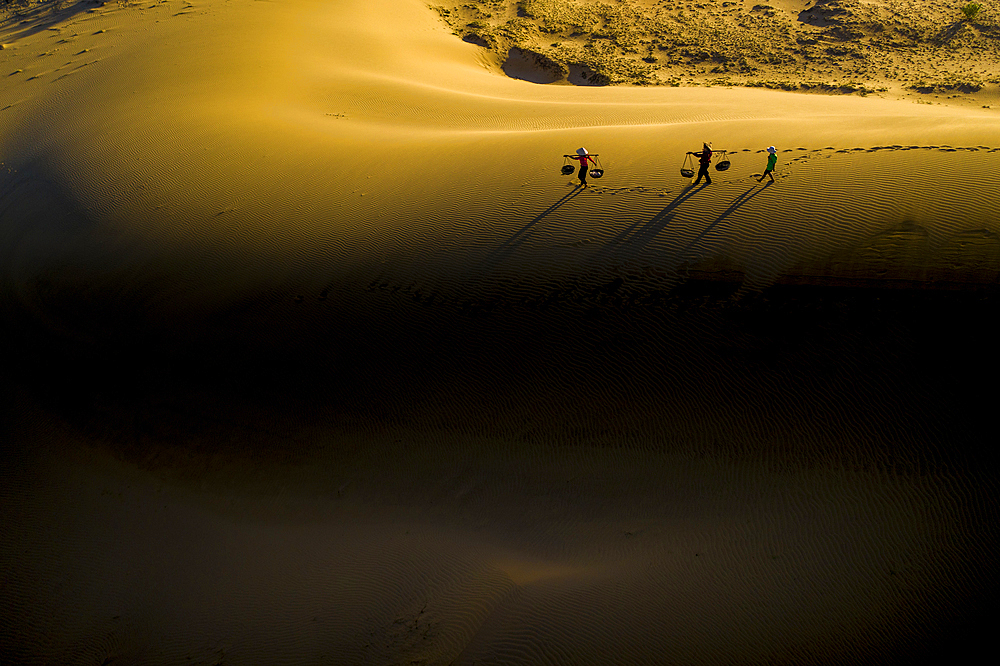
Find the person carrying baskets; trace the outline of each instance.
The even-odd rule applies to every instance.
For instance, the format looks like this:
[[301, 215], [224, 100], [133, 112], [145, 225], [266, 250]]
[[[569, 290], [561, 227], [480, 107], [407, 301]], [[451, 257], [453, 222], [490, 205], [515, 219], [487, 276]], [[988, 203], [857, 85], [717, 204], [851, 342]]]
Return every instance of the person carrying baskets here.
[[698, 157], [700, 166], [697, 178], [692, 185], [697, 185], [701, 180], [703, 176], [706, 180], [706, 185], [711, 184], [711, 179], [709, 173], [709, 168], [711, 161], [713, 152], [711, 142], [704, 142], [702, 152], [689, 152], [686, 154]]
[[568, 155], [569, 158], [580, 162], [580, 166], [578, 176], [582, 187], [586, 188], [588, 184], [586, 180], [590, 165], [597, 165], [594, 159], [585, 148], [581, 147], [576, 150], [577, 155]]

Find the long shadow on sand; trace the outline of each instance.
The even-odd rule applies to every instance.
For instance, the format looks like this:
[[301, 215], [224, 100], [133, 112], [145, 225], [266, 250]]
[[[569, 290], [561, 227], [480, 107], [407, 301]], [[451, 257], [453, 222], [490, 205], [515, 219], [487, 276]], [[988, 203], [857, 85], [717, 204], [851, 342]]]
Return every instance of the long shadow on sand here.
[[509, 238], [502, 243], [489, 254], [483, 262], [482, 267], [488, 268], [496, 264], [503, 258], [510, 255], [513, 251], [527, 240], [529, 233], [533, 226], [583, 192], [583, 187], [578, 186], [554, 203], [517, 231]]
[[647, 245], [674, 219], [676, 209], [707, 186], [707, 184], [697, 188], [689, 187], [684, 190], [663, 209], [647, 222], [637, 221], [616, 235], [595, 257], [599, 260], [603, 260], [617, 249], [628, 258], [634, 257], [641, 249]]
[[724, 211], [700, 233], [693, 239], [688, 244], [678, 255], [682, 256], [690, 250], [715, 227], [739, 208], [769, 187], [773, 183], [769, 182], [762, 189], [756, 189], [756, 184], [737, 197], [728, 208]]

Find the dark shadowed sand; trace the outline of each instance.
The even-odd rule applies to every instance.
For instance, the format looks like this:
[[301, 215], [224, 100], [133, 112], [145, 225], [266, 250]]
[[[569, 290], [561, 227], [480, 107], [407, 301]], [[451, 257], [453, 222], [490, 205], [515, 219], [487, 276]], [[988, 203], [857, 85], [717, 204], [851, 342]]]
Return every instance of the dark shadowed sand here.
[[[1000, 301], [1000, 123], [985, 110], [750, 90], [553, 89], [496, 77], [419, 2], [296, 2], [279, 4], [174, 3], [69, 14], [54, 30], [4, 27], [12, 68], [51, 78], [3, 83], [4, 172], [0, 172], [0, 318], [3, 463], [0, 474], [0, 664], [896, 664], [967, 662], [991, 646], [997, 591], [996, 314]], [[678, 175], [679, 157], [708, 136], [731, 153], [732, 168], [698, 189]], [[558, 173], [562, 155], [582, 144], [599, 154], [608, 172], [584, 192]], [[776, 184], [756, 184], [770, 143], [780, 146]], [[80, 69], [62, 61], [95, 57]]]

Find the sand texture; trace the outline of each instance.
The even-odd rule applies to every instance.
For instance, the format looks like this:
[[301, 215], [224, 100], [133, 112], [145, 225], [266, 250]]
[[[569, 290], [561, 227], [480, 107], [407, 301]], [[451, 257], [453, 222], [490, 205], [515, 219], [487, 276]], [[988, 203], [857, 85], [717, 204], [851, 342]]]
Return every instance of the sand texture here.
[[693, 2], [670, 0], [480, 0], [434, 6], [456, 35], [483, 48], [485, 56], [512, 77], [543, 83], [567, 83], [592, 86], [618, 84], [688, 86], [694, 85], [741, 86], [812, 92], [922, 98], [929, 103], [996, 100], [1000, 78], [1000, 28], [996, 3], [953, 3], [922, 0], [776, 0], [768, 4], [745, 0]]
[[[8, 4], [0, 26], [0, 333], [3, 337], [0, 503], [0, 664], [903, 664], [969, 661], [990, 644], [997, 591], [996, 314], [1000, 300], [1000, 121], [989, 83], [955, 100], [944, 94], [826, 95], [748, 87], [576, 85], [569, 65], [523, 43], [511, 62], [455, 29], [454, 16], [416, 0], [165, 0], [142, 3]], [[679, 173], [686, 154], [705, 141], [726, 152], [732, 167], [697, 187]], [[582, 145], [597, 155], [606, 173], [583, 188], [558, 169]], [[771, 144], [779, 151], [774, 182], [759, 182]], [[566, 66], [549, 84], [529, 78]]]

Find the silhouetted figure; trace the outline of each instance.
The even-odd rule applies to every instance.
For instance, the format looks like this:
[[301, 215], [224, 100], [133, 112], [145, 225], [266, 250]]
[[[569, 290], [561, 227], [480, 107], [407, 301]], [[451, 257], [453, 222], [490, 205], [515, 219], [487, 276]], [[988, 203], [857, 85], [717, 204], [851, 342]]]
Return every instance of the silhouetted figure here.
[[582, 187], [587, 187], [588, 185], [586, 178], [591, 165], [596, 164], [594, 160], [585, 148], [582, 147], [576, 150], [577, 155], [569, 157], [580, 162], [580, 167], [578, 176]]
[[777, 157], [776, 154], [776, 148], [772, 146], [767, 149], [769, 154], [765, 172], [761, 176], [758, 180], [758, 183], [762, 181], [765, 176], [770, 177], [770, 182], [775, 182], [772, 173], [775, 166]]
[[701, 180], [703, 176], [706, 180], [706, 184], [711, 184], [711, 179], [709, 173], [709, 168], [712, 156], [712, 145], [709, 141], [703, 144], [703, 150], [698, 153], [689, 151], [688, 155], [693, 155], [698, 157], [700, 166], [696, 179], [693, 185], [697, 185]]

